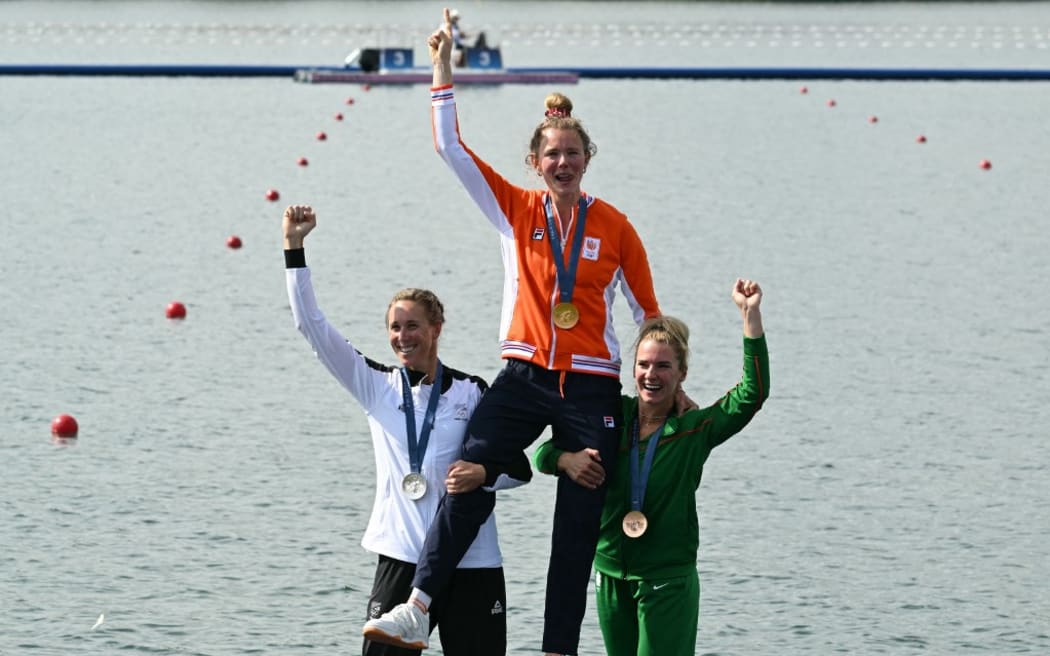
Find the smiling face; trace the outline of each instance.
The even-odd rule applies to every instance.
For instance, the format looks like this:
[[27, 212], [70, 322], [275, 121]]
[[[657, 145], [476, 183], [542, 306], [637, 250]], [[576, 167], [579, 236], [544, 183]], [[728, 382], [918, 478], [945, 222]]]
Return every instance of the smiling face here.
[[680, 383], [685, 379], [686, 373], [683, 369], [679, 356], [669, 344], [646, 338], [638, 344], [634, 368], [634, 377], [640, 405], [648, 409], [648, 414], [656, 414], [667, 415], [674, 404], [676, 393]]
[[411, 300], [402, 299], [392, 303], [387, 314], [388, 337], [392, 348], [403, 366], [413, 370], [431, 373], [436, 369], [437, 355], [437, 342], [441, 329], [441, 324], [433, 324], [428, 321], [424, 305]]
[[578, 132], [573, 129], [545, 128], [542, 133], [538, 148], [532, 159], [536, 171], [544, 180], [551, 193], [560, 198], [576, 198], [579, 194], [583, 175], [590, 157]]

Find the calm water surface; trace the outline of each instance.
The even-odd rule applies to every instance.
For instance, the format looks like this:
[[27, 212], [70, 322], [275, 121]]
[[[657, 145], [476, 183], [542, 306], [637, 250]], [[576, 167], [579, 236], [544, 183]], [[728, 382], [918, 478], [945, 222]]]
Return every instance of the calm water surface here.
[[[321, 217], [307, 248], [322, 308], [367, 354], [390, 362], [381, 317], [391, 292], [407, 284], [433, 288], [449, 310], [442, 359], [492, 380], [499, 367], [496, 339], [501, 273], [496, 237], [431, 150], [427, 89], [300, 85], [284, 79], [0, 78], [0, 173], [7, 216], [0, 247], [2, 375], [0, 410], [0, 654], [357, 654], [359, 626], [375, 561], [358, 544], [371, 506], [374, 473], [365, 417], [316, 361], [292, 324], [285, 297], [279, 223], [285, 203], [311, 202]], [[861, 653], [1050, 654], [1050, 448], [1046, 441], [1050, 320], [1041, 283], [1050, 275], [1048, 84], [813, 82], [803, 94], [799, 82], [606, 81], [566, 88], [599, 147], [585, 187], [628, 212], [647, 244], [662, 305], [694, 327], [690, 394], [706, 402], [739, 380], [739, 320], [728, 295], [735, 276], [761, 280], [773, 369], [773, 396], [751, 426], [713, 454], [700, 490], [702, 606], [698, 653], [728, 655]], [[511, 65], [578, 63], [1047, 66], [1050, 19], [1046, 4], [769, 5], [479, 2], [460, 5], [465, 20], [498, 36]], [[0, 57], [7, 61], [329, 63], [363, 39], [421, 43], [438, 10], [429, 3], [8, 3], [0, 16]], [[554, 484], [543, 478], [501, 497], [498, 509], [509, 587], [510, 653], [537, 653]], [[464, 140], [517, 183], [535, 184], [522, 159], [547, 88], [509, 86], [458, 92]], [[48, 422], [63, 411], [78, 417], [82, 435], [72, 445], [51, 443]], [[585, 621], [582, 655], [603, 654], [593, 610]], [[167, 321], [163, 309], [172, 299], [187, 303], [186, 321]], [[230, 233], [245, 241], [239, 252], [224, 247]], [[621, 305], [621, 336], [633, 335]]]

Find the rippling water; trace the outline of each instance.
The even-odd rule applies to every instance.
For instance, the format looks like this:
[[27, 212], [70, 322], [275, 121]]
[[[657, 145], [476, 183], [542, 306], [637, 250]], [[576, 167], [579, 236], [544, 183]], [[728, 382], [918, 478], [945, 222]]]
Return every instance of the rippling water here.
[[[292, 324], [284, 292], [279, 223], [285, 202], [312, 202], [321, 216], [307, 252], [323, 309], [367, 354], [388, 361], [381, 314], [392, 291], [408, 284], [433, 287], [449, 309], [442, 358], [491, 379], [496, 373], [500, 265], [495, 237], [431, 150], [426, 89], [304, 85], [272, 79], [6, 78], [0, 95], [6, 228], [0, 252], [4, 394], [0, 403], [0, 654], [354, 654], [374, 559], [358, 545], [372, 501], [373, 468], [364, 416], [313, 357]], [[698, 496], [702, 516], [700, 653], [725, 655], [859, 653], [1050, 653], [1048, 417], [1050, 317], [1040, 285], [1049, 273], [1047, 83], [895, 83], [789, 82], [587, 80], [567, 90], [600, 148], [585, 186], [628, 212], [647, 244], [662, 305], [695, 329], [689, 391], [700, 400], [715, 399], [739, 377], [739, 323], [727, 292], [738, 274], [764, 282], [774, 395], [751, 426], [713, 454]], [[463, 5], [464, 20], [500, 36], [509, 65], [640, 63], [1045, 67], [1050, 21], [1046, 4], [769, 5], [488, 2]], [[335, 62], [360, 38], [423, 34], [433, 27], [431, 3], [8, 3], [0, 19], [0, 56], [7, 61]], [[498, 508], [509, 587], [511, 654], [537, 651], [553, 485], [542, 479], [502, 496]], [[464, 139], [514, 180], [532, 185], [522, 158], [546, 88], [510, 86], [459, 91]], [[81, 438], [65, 446], [50, 442], [47, 424], [64, 411], [80, 420]], [[593, 611], [585, 619], [582, 655], [603, 653]], [[177, 298], [189, 307], [186, 321], [168, 322], [163, 307]], [[245, 240], [239, 252], [224, 247], [230, 233]], [[281, 190], [278, 204], [263, 200], [268, 187]]]

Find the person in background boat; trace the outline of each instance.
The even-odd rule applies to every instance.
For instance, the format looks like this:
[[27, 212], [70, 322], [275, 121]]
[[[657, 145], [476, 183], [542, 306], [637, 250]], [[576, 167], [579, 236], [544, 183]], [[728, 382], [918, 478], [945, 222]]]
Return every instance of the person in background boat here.
[[[715, 404], [675, 416], [673, 390], [685, 380], [688, 369], [688, 329], [682, 321], [665, 315], [643, 323], [635, 347], [634, 375], [636, 395], [623, 397], [624, 426], [619, 445], [620, 456], [610, 479], [610, 488], [601, 519], [601, 533], [594, 561], [597, 610], [607, 656], [663, 656], [695, 653], [700, 599], [697, 565], [699, 530], [696, 495], [709, 452], [745, 427], [769, 395], [770, 378], [767, 349], [760, 311], [762, 290], [754, 280], [736, 280], [731, 295], [743, 318], [743, 379]], [[539, 471], [568, 477], [585, 487], [594, 489], [606, 475], [603, 457], [594, 449], [568, 451], [547, 440], [534, 453], [534, 463]]]
[[[316, 226], [316, 212], [308, 205], [291, 205], [285, 211], [282, 219], [287, 290], [296, 327], [306, 338], [319, 360], [362, 406], [368, 419], [375, 459], [376, 491], [372, 513], [362, 540], [364, 548], [378, 555], [373, 587], [368, 601], [367, 616], [376, 617], [407, 598], [425, 536], [446, 487], [451, 491], [480, 484], [484, 478], [484, 467], [458, 460], [467, 423], [488, 385], [482, 379], [443, 365], [438, 356], [438, 342], [445, 321], [443, 305], [431, 291], [411, 288], [396, 292], [386, 311], [388, 340], [400, 366], [386, 366], [363, 356], [329, 323], [317, 305], [305, 257], [304, 240]], [[494, 516], [483, 525], [452, 576], [452, 582], [440, 596], [435, 596], [428, 625], [419, 628], [426, 635], [439, 626], [443, 652], [450, 655], [505, 654], [506, 645], [506, 590]], [[418, 649], [399, 648], [364, 640], [363, 656], [406, 656], [419, 653]], [[517, 480], [503, 475], [494, 487], [511, 487], [532, 478], [528, 460], [523, 456], [510, 470]]]
[[472, 41], [468, 43], [469, 35], [462, 31], [459, 22], [460, 18], [460, 14], [458, 10], [453, 8], [448, 11], [448, 19], [449, 31], [452, 42], [452, 63], [459, 68], [466, 64], [466, 51], [470, 48], [487, 48], [487, 40], [484, 32], [479, 32], [476, 38]]
[[[625, 215], [610, 204], [581, 191], [582, 178], [596, 150], [565, 95], [550, 94], [545, 117], [534, 130], [525, 162], [546, 184], [542, 190], [514, 186], [464, 145], [460, 138], [450, 62], [453, 18], [446, 8], [444, 25], [427, 40], [434, 69], [431, 112], [435, 148], [500, 235], [505, 271], [503, 308], [500, 335], [504, 366], [471, 419], [462, 459], [485, 466], [487, 484], [526, 450], [549, 425], [555, 444], [566, 451], [595, 448], [606, 466], [614, 466], [621, 423], [620, 348], [613, 329], [612, 302], [619, 284], [636, 322], [661, 314], [643, 242]], [[576, 654], [606, 487], [583, 487], [566, 476], [558, 480], [547, 585], [542, 646], [547, 654]], [[494, 494], [481, 488], [444, 497], [427, 537], [409, 602], [366, 624], [364, 632], [375, 640], [416, 640], [411, 627], [422, 624], [431, 599], [445, 589], [456, 562], [495, 506]]]

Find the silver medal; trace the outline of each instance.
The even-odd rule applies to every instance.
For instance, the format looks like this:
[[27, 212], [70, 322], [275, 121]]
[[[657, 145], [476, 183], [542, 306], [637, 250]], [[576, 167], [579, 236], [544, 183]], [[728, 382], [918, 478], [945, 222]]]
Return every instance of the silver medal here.
[[411, 500], [417, 500], [421, 498], [426, 494], [427, 486], [426, 480], [422, 474], [413, 472], [408, 474], [403, 478], [401, 486], [404, 494]]

